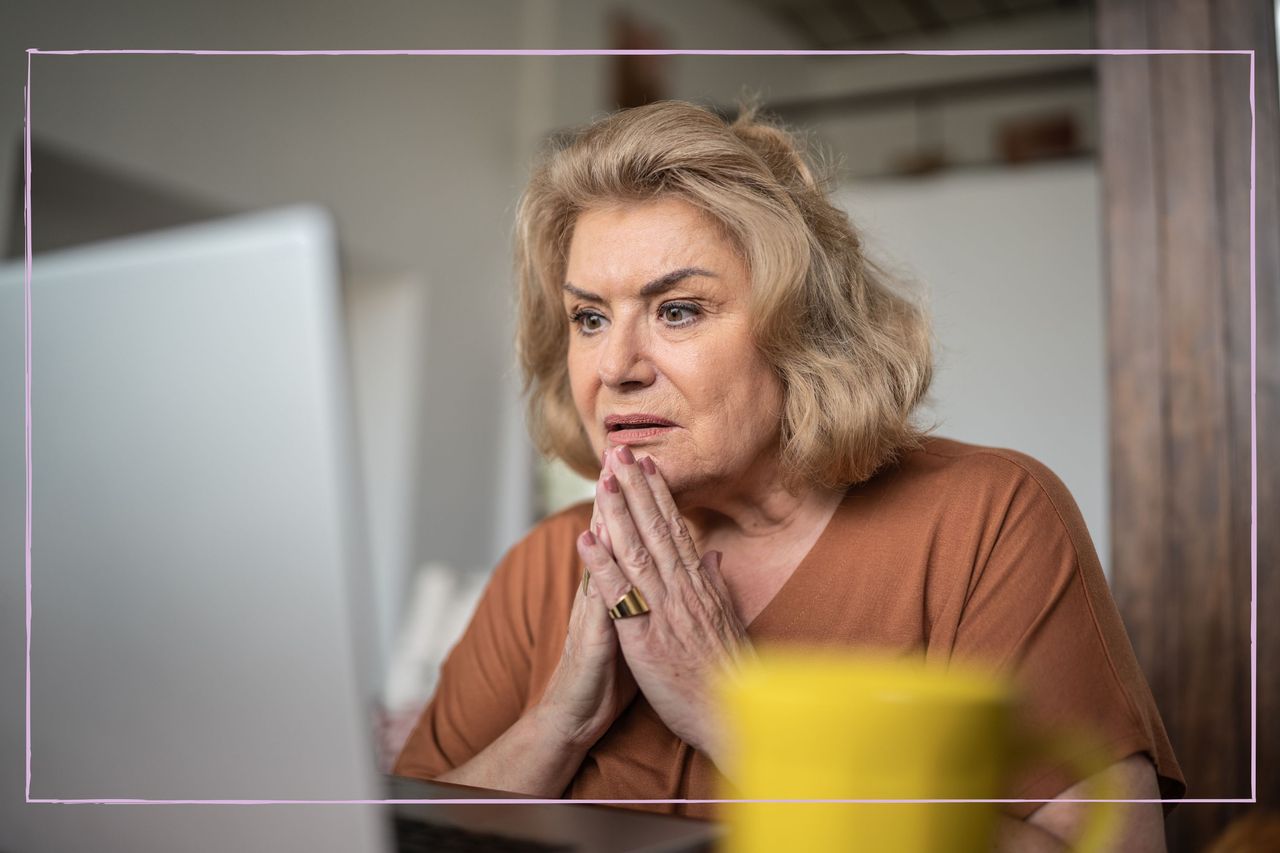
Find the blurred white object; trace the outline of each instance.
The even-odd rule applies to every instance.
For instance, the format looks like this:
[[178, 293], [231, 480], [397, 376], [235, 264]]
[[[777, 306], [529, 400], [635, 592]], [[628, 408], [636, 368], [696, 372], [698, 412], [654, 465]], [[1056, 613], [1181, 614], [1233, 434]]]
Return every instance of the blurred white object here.
[[539, 457], [537, 463], [538, 509], [542, 517], [553, 514], [571, 505], [594, 498], [595, 482], [579, 475], [558, 458]]
[[442, 663], [467, 626], [488, 580], [488, 573], [476, 571], [461, 572], [442, 564], [432, 563], [422, 567], [413, 578], [400, 629], [393, 650], [384, 696], [385, 708], [393, 714], [410, 709], [420, 710], [434, 689]]
[[422, 430], [422, 380], [428, 312], [427, 283], [412, 273], [389, 274], [359, 271], [347, 274], [343, 289], [346, 329], [349, 348], [355, 420], [369, 542], [372, 591], [376, 620], [375, 640], [379, 677], [387, 671], [412, 566], [416, 516], [417, 442]]
[[412, 577], [397, 636], [393, 646], [383, 693], [382, 707], [375, 720], [379, 769], [388, 773], [438, 682], [441, 665], [466, 628], [487, 582], [488, 573], [475, 571], [461, 572], [443, 564], [433, 563], [424, 566]]

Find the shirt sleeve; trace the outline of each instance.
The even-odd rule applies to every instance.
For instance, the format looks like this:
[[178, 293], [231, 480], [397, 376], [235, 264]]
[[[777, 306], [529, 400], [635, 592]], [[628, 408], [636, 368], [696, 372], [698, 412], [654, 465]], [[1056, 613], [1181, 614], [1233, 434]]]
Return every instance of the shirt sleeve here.
[[432, 779], [468, 761], [514, 724], [524, 709], [529, 690], [533, 633], [526, 605], [530, 580], [526, 557], [529, 551], [527, 540], [514, 547], [497, 566], [464, 633], [443, 664], [435, 692], [405, 744], [391, 771], [396, 775]]
[[[1001, 487], [1003, 512], [992, 519], [982, 538], [991, 545], [980, 553], [970, 579], [951, 657], [984, 662], [1011, 676], [1024, 701], [1024, 724], [1039, 732], [1076, 731], [1093, 744], [1080, 759], [1104, 766], [1138, 753], [1147, 756], [1155, 767], [1162, 798], [1173, 799], [1184, 795], [1185, 783], [1151, 693], [1134, 654], [1078, 507], [1061, 481], [1042, 464], [1020, 454], [1009, 454], [1003, 467], [1014, 475]], [[1012, 798], [1052, 800], [1082, 777], [1070, 764], [1050, 761], [1024, 767], [1015, 780]], [[1024, 818], [1039, 807], [1039, 803], [1008, 804], [1007, 811]]]

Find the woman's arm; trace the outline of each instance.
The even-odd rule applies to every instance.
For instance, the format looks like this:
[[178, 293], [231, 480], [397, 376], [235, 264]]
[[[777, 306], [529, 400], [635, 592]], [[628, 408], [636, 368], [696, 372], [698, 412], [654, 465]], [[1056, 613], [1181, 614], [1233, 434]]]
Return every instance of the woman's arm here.
[[[989, 506], [984, 534], [994, 543], [964, 580], [961, 613], [935, 636], [944, 637], [948, 659], [990, 665], [1009, 675], [1025, 702], [1026, 720], [1052, 729], [1081, 730], [1099, 743], [1122, 745], [1128, 756], [1101, 772], [1124, 799], [1160, 799], [1156, 770], [1174, 798], [1180, 793], [1181, 774], [1155, 704], [1125, 630], [1082, 516], [1066, 487], [1052, 472], [1028, 456], [995, 450], [1017, 470], [1002, 473], [989, 457], [970, 477], [979, 484], [985, 470]], [[1024, 786], [1012, 792], [1019, 797], [1059, 797], [1030, 814], [1022, 823], [1064, 839], [1072, 836], [1088, 806], [1060, 801], [1091, 797], [1087, 783], [1058, 793], [1028, 783], [1029, 778], [1053, 779], [1052, 768], [1043, 763], [1021, 779]], [[1117, 804], [1116, 850], [1164, 850], [1162, 809], [1156, 804]]]
[[[1087, 810], [1096, 804], [1053, 801], [1045, 804], [1023, 821], [1003, 815], [998, 833], [996, 850], [1002, 853], [1052, 853], [1069, 850], [1070, 840], [1079, 836]], [[1162, 806], [1158, 803], [1115, 803], [1112, 807], [1120, 811], [1116, 834], [1108, 849], [1137, 853], [1163, 853], [1166, 849]], [[1134, 755], [1114, 764], [1099, 774], [1108, 790], [1115, 791], [1115, 799], [1160, 799], [1154, 766], [1144, 755]], [[1095, 788], [1095, 780], [1087, 779], [1067, 789], [1055, 800], [1088, 799]]]
[[560, 797], [581, 765], [589, 746], [577, 745], [562, 737], [552, 718], [539, 706], [524, 715], [501, 736], [467, 762], [437, 777], [441, 781], [549, 798]]
[[[394, 773], [549, 798], [562, 796], [589, 750], [636, 695], [636, 686], [622, 663], [612, 626], [599, 603], [587, 601], [597, 593], [580, 591], [576, 597], [561, 658], [540, 700], [476, 754], [457, 766], [442, 772], [417, 768], [401, 759]], [[414, 735], [431, 743], [430, 731]]]
[[[560, 797], [576, 773], [591, 746], [600, 738], [635, 695], [637, 687], [622, 663], [613, 626], [599, 601], [596, 586], [584, 582], [576, 594], [562, 656], [540, 701], [518, 719], [509, 729], [468, 761], [436, 778], [442, 781], [549, 797]], [[579, 537], [579, 551], [597, 543], [589, 531]]]

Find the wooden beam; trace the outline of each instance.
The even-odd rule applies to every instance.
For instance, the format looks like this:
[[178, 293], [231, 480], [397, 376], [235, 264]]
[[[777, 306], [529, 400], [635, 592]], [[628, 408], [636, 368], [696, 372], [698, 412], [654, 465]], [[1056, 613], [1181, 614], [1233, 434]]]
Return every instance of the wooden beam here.
[[926, 99], [941, 101], [1023, 92], [1033, 92], [1053, 88], [1089, 87], [1095, 82], [1095, 71], [1092, 65], [1061, 65], [1039, 70], [1024, 70], [1014, 74], [993, 74], [988, 76], [905, 85], [854, 93], [787, 99], [771, 102], [768, 109], [789, 121], [811, 120], [819, 116], [875, 109], [894, 108]]
[[[1170, 55], [1100, 57], [1101, 150], [1106, 200], [1114, 591], [1189, 783], [1189, 797], [1248, 798], [1252, 795], [1250, 588], [1251, 413], [1249, 301], [1250, 153], [1249, 56]], [[1106, 0], [1098, 5], [1098, 44], [1105, 48], [1242, 49], [1257, 50], [1255, 102], [1260, 141], [1257, 191], [1258, 435], [1274, 437], [1280, 426], [1280, 360], [1277, 306], [1276, 126], [1274, 22], [1266, 4], [1201, 0]], [[1280, 632], [1263, 625], [1258, 669], [1260, 745], [1261, 798], [1274, 804], [1280, 792], [1280, 752], [1270, 720], [1280, 716]], [[1180, 806], [1169, 821], [1171, 851], [1201, 850], [1244, 807], [1196, 804]], [[1258, 447], [1258, 519], [1280, 519], [1280, 468], [1275, 437]], [[1259, 591], [1277, 609], [1277, 525], [1264, 522], [1259, 531]]]

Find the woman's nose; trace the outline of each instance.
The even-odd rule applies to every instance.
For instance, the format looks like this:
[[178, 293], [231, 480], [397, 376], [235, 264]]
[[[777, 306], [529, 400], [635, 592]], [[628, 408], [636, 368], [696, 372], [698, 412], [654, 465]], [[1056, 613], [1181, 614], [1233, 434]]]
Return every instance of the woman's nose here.
[[599, 373], [602, 382], [609, 387], [620, 388], [629, 385], [646, 386], [652, 383], [656, 374], [647, 352], [647, 333], [633, 324], [616, 322], [607, 330], [605, 340], [600, 352]]

